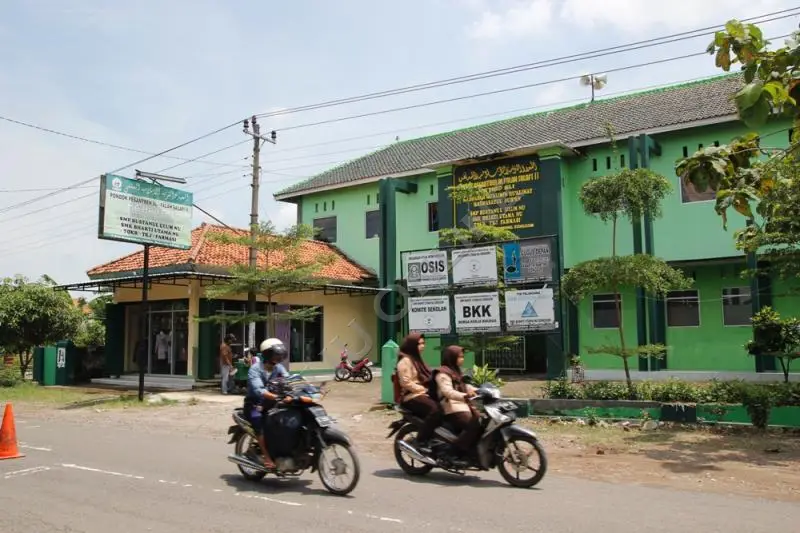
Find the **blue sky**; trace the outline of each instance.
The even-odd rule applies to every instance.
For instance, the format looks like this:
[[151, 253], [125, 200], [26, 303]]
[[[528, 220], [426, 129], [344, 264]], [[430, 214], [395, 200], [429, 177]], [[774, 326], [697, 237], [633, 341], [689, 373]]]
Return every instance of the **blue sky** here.
[[[667, 4], [627, 0], [412, 0], [397, 2], [368, 0], [312, 1], [187, 0], [119, 2], [80, 0], [4, 0], [0, 5], [0, 116], [91, 139], [153, 153], [181, 143], [246, 116], [563, 56], [704, 27], [793, 7], [793, 2], [781, 0], [734, 0], [706, 2], [673, 0]], [[704, 50], [710, 38], [700, 37], [677, 43], [378, 100], [262, 119], [262, 130], [278, 129], [278, 144], [263, 146], [261, 216], [284, 226], [295, 220], [294, 206], [274, 202], [272, 193], [298, 180], [394, 141], [456, 128], [588, 99], [588, 91], [576, 79], [508, 93], [314, 127], [280, 129], [327, 119], [612, 69]], [[86, 269], [138, 248], [133, 246], [96, 239], [97, 183], [4, 212], [4, 208], [47, 194], [50, 190], [19, 191], [63, 187], [141, 159], [145, 154], [95, 145], [0, 120], [0, 244], [0, 276], [48, 274], [60, 282], [84, 281]], [[207, 162], [182, 165], [166, 173], [187, 177], [198, 204], [231, 225], [246, 226], [249, 212], [249, 143], [206, 157]], [[718, 74], [709, 55], [612, 73], [602, 96]], [[238, 126], [168, 154], [190, 159], [246, 139]], [[766, 36], [783, 35], [797, 28], [798, 16], [762, 24]], [[138, 166], [155, 173], [183, 161], [160, 157]], [[197, 212], [197, 224], [207, 218]]]

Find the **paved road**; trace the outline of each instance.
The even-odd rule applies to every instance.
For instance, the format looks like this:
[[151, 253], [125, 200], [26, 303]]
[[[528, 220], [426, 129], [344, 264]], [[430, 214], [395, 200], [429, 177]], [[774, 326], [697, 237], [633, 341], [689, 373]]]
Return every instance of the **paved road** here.
[[431, 474], [423, 482], [404, 479], [392, 462], [362, 456], [362, 481], [349, 498], [327, 495], [316, 475], [288, 481], [268, 479], [256, 484], [244, 481], [225, 458], [231, 448], [222, 440], [201, 435], [161, 434], [71, 424], [22, 418], [17, 420], [18, 435], [26, 458], [0, 462], [0, 531], [7, 533], [88, 532], [119, 533], [152, 531], [162, 533], [253, 531], [257, 528], [289, 528], [293, 531], [348, 533], [353, 532], [430, 531], [486, 532], [492, 530], [559, 533], [576, 532], [585, 533], [670, 532], [779, 533], [796, 531], [800, 518], [800, 505], [593, 482], [548, 476], [536, 490], [523, 490], [507, 487], [496, 472], [460, 479], [447, 474]]

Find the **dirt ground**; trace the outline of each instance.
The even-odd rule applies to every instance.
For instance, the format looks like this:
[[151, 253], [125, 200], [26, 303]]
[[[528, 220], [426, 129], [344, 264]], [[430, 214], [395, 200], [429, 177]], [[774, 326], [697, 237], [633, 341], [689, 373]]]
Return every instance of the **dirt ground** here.
[[[749, 428], [663, 427], [650, 431], [612, 425], [608, 427], [593, 427], [571, 423], [527, 419], [520, 422], [538, 433], [547, 451], [550, 474], [612, 482], [630, 483], [678, 489], [740, 494], [771, 499], [800, 502], [800, 432], [773, 431], [762, 435]], [[231, 409], [241, 401], [234, 397], [223, 400], [217, 393], [191, 393], [200, 400], [158, 406], [140, 407], [128, 403], [64, 409], [51, 403], [36, 403], [27, 399], [14, 403], [17, 417], [31, 416], [113, 426], [132, 427], [148, 433], [179, 432], [224, 437], [230, 422]], [[377, 408], [380, 384], [376, 381], [370, 384], [352, 383], [328, 383], [329, 393], [322, 403], [354, 439], [361, 452], [388, 458], [392, 455], [390, 441], [386, 440], [388, 424], [397, 417], [393, 411]], [[505, 396], [536, 396], [537, 384], [513, 382], [502, 388]]]

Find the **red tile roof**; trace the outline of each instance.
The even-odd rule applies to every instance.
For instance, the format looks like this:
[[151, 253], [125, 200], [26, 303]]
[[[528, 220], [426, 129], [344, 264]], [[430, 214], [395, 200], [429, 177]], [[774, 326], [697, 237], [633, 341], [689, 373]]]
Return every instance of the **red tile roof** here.
[[[249, 251], [247, 247], [234, 244], [224, 244], [215, 242], [208, 238], [209, 233], [225, 233], [243, 236], [249, 230], [239, 229], [231, 229], [221, 226], [203, 223], [192, 231], [192, 247], [187, 250], [173, 249], [154, 246], [150, 247], [149, 268], [155, 268], [191, 264], [198, 266], [222, 268], [230, 267], [236, 264], [247, 264], [249, 257]], [[345, 256], [343, 252], [331, 244], [319, 241], [310, 240], [302, 245], [301, 256], [311, 261], [325, 253], [333, 253], [335, 260], [321, 269], [317, 276], [334, 281], [356, 283], [374, 277], [373, 273]], [[87, 272], [88, 276], [135, 271], [143, 268], [143, 250], [131, 254], [93, 268]], [[272, 266], [278, 265], [284, 260], [280, 253], [271, 254], [270, 261]], [[267, 267], [265, 254], [258, 255], [259, 266]]]

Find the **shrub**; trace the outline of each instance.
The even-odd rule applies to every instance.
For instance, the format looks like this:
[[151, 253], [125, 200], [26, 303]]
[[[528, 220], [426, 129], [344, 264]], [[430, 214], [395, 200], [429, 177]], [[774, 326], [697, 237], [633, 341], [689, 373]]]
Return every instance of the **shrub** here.
[[581, 399], [583, 396], [581, 388], [569, 382], [566, 377], [562, 377], [557, 380], [547, 382], [543, 390], [544, 398], [555, 399]]
[[583, 392], [582, 396], [587, 399], [598, 400], [625, 400], [630, 399], [629, 390], [625, 384], [605, 381], [599, 381], [595, 382], [587, 382], [582, 386]]
[[13, 387], [22, 383], [21, 375], [18, 366], [11, 365], [13, 366], [0, 366], [0, 387]]
[[472, 376], [473, 384], [474, 386], [478, 387], [484, 384], [489, 383], [498, 387], [503, 387], [505, 383], [498, 375], [498, 371], [489, 368], [489, 364], [481, 366], [473, 366]]

